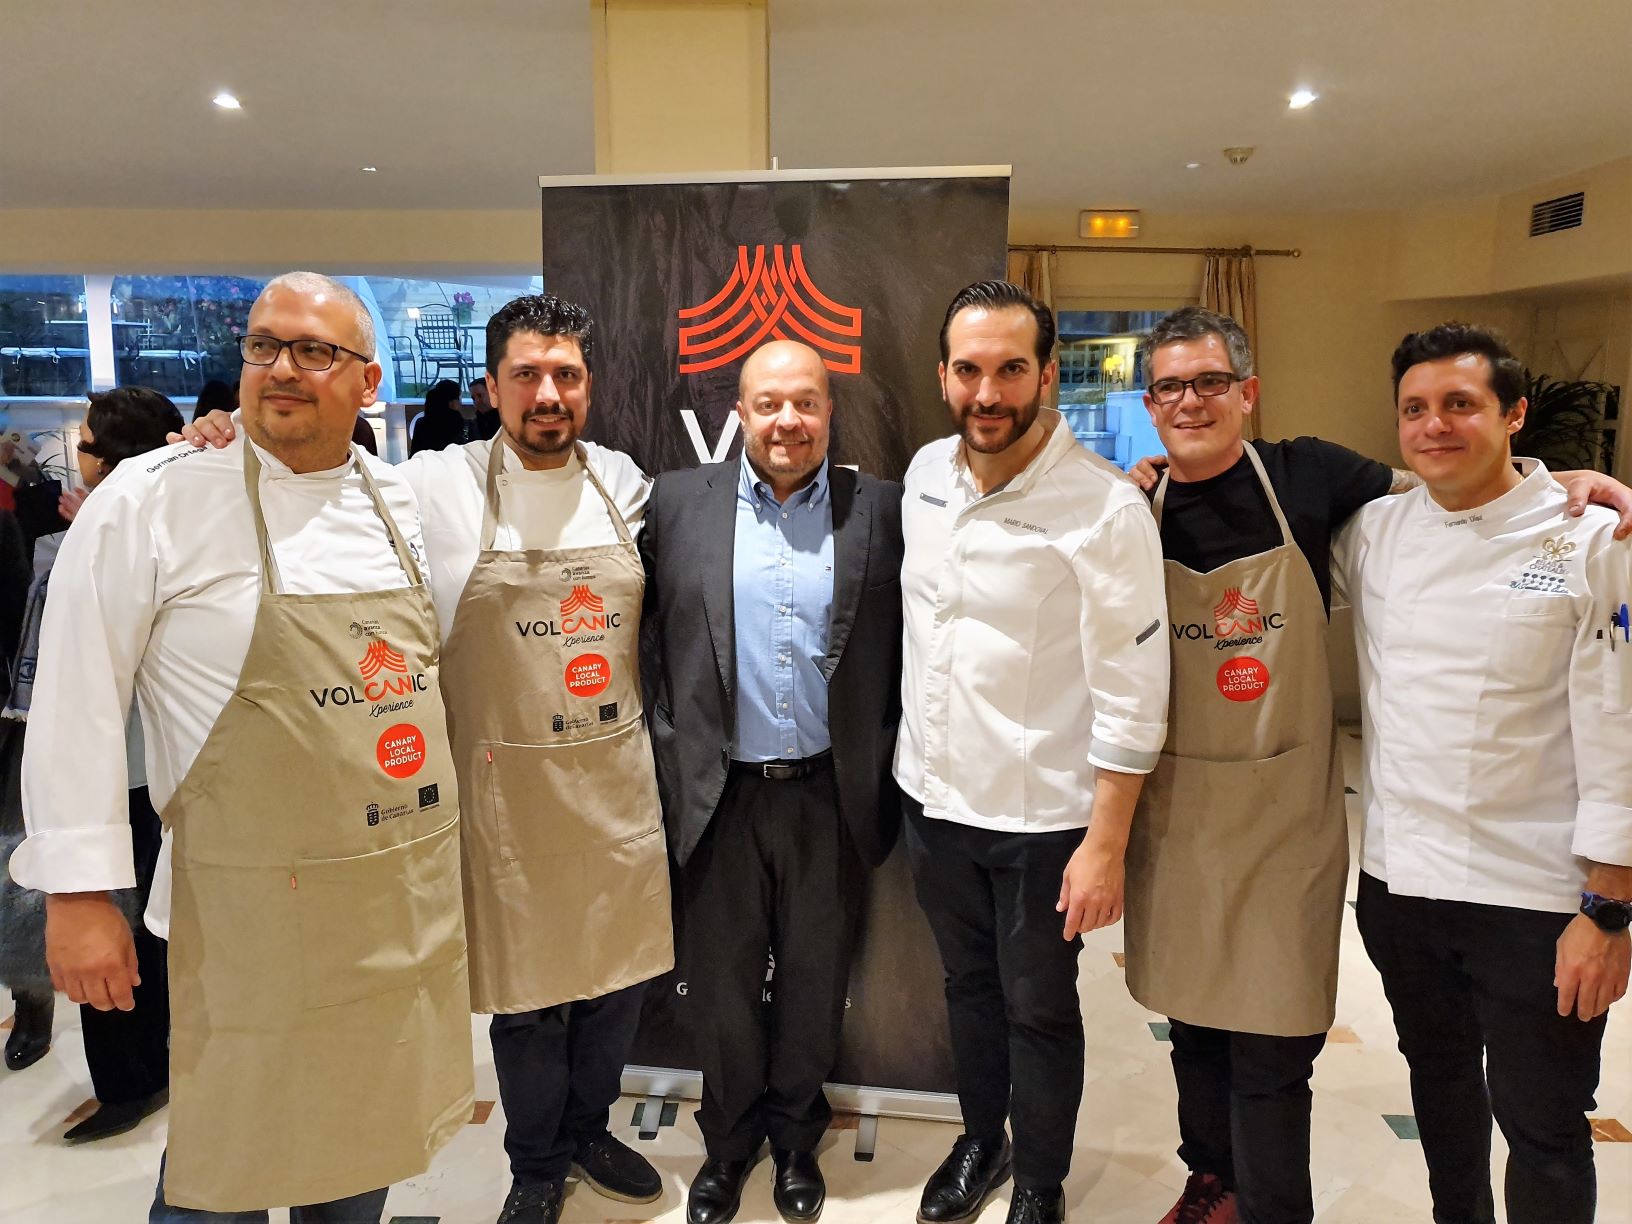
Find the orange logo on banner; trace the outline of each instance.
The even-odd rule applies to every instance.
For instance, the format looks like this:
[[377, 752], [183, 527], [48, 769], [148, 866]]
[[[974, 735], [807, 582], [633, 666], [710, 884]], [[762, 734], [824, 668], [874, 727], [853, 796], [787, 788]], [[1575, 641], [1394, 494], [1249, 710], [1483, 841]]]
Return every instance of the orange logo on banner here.
[[809, 344], [822, 355], [825, 367], [834, 372], [855, 374], [861, 372], [862, 311], [833, 302], [816, 288], [804, 263], [801, 245], [793, 244], [790, 249], [778, 244], [768, 249], [763, 245], [738, 247], [736, 262], [724, 286], [707, 302], [679, 310], [679, 373], [694, 374], [716, 369], [742, 358], [767, 339], [797, 340]]
[[575, 696], [590, 697], [600, 694], [610, 685], [611, 670], [607, 659], [597, 654], [585, 654], [572, 659], [566, 666], [565, 683], [569, 692]]
[[419, 728], [411, 724], [399, 724], [389, 728], [382, 733], [377, 743], [377, 759], [380, 766], [388, 776], [398, 779], [410, 777], [423, 766], [426, 753], [425, 741]]
[[383, 640], [374, 640], [369, 643], [364, 658], [358, 662], [359, 672], [364, 680], [372, 680], [382, 669], [407, 674], [408, 668], [405, 657]]

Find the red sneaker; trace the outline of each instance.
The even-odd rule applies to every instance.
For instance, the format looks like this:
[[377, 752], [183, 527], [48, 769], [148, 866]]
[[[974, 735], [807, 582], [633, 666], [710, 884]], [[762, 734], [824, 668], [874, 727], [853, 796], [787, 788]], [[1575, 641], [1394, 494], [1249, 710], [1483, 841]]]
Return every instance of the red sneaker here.
[[1192, 1173], [1183, 1193], [1175, 1205], [1158, 1224], [1239, 1224], [1235, 1192], [1226, 1190], [1218, 1177], [1210, 1174]]

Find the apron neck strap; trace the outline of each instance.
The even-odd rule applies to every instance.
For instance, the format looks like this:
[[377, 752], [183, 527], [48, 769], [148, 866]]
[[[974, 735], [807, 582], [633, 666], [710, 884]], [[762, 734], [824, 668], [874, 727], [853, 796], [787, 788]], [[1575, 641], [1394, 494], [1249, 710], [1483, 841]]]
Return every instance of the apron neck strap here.
[[[505, 453], [509, 448], [502, 431], [494, 437], [487, 466], [482, 530], [479, 545], [481, 552], [491, 551], [496, 537], [497, 525], [500, 515], [500, 504], [498, 480], [503, 468]], [[580, 442], [575, 444], [574, 453], [581, 465], [590, 484], [603, 499], [620, 543], [624, 545], [632, 545], [632, 536], [623, 517], [589, 462], [586, 448]]]
[[[274, 553], [271, 548], [260, 495], [259, 482], [263, 466], [252, 443], [246, 435], [244, 442], [244, 467], [245, 483], [256, 532], [261, 562], [261, 579], [263, 590], [269, 593], [279, 593], [281, 582]], [[419, 566], [383, 500], [377, 484], [354, 444], [348, 444], [348, 463], [355, 465], [376, 512], [384, 524], [399, 563], [411, 586], [423, 585], [423, 580]]]
[[[1281, 532], [1283, 544], [1291, 546], [1295, 542], [1288, 522], [1269, 480], [1260, 456], [1250, 442], [1243, 441], [1244, 451], [1260, 482], [1267, 500]], [[1164, 467], [1152, 504], [1152, 510], [1159, 529], [1161, 525], [1165, 498], [1171, 477], [1168, 469]]]

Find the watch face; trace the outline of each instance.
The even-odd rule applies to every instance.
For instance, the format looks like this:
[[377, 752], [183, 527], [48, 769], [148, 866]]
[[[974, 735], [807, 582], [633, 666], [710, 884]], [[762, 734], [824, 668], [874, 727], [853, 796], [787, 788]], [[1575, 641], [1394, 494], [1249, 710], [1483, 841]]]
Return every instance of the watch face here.
[[1632, 903], [1600, 897], [1594, 897], [1583, 905], [1582, 911], [1603, 929], [1614, 931], [1625, 929], [1632, 924]]

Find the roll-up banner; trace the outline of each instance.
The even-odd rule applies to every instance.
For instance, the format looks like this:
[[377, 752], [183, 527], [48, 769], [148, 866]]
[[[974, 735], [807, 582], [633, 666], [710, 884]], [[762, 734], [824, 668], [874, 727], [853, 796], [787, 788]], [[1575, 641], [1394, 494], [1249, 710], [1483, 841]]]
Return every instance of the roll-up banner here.
[[[627, 179], [541, 178], [544, 289], [588, 308], [597, 325], [593, 402], [585, 437], [630, 454], [649, 474], [734, 457], [740, 449], [736, 380], [748, 353], [770, 339], [800, 340], [819, 351], [829, 372], [833, 401], [832, 460], [899, 481], [915, 449], [952, 428], [936, 379], [939, 328], [951, 296], [972, 281], [1003, 277], [1007, 250], [1009, 167], [984, 167], [798, 171]], [[899, 848], [872, 876], [851, 978], [841, 1049], [829, 1096], [838, 1107], [925, 1117], [956, 1117], [940, 961]], [[625, 1090], [696, 1095], [699, 1086], [687, 1005], [686, 966], [709, 952], [688, 942], [683, 912], [677, 914], [677, 969], [650, 988]], [[774, 964], [767, 962], [766, 998], [775, 988]]]

